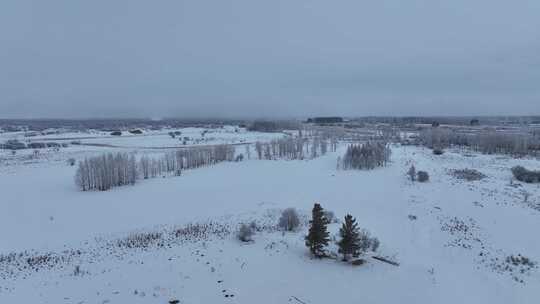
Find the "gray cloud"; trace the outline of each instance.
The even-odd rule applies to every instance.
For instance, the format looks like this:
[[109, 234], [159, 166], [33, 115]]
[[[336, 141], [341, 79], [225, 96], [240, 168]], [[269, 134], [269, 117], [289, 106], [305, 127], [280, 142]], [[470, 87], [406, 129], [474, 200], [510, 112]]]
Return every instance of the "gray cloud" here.
[[57, 0], [3, 0], [0, 8], [0, 117], [215, 116], [297, 116], [321, 114], [354, 115], [381, 115], [538, 114], [540, 73], [540, 2], [533, 0], [504, 1], [498, 0], [412, 1], [368, 0], [325, 1], [321, 0], [276, 1], [248, 0], [215, 1], [199, 0], [105, 0], [83, 1]]

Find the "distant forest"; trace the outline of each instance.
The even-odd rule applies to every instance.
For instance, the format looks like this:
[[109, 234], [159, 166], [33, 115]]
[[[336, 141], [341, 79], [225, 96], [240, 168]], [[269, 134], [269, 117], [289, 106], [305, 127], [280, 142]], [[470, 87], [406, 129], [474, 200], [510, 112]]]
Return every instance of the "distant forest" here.
[[[0, 119], [0, 129], [5, 132], [22, 131], [40, 131], [52, 128], [65, 128], [75, 130], [82, 130], [93, 129], [111, 131], [133, 128], [159, 129], [165, 127], [177, 128], [188, 127], [219, 127], [225, 125], [237, 125], [260, 129], [281, 130], [284, 124], [291, 129], [295, 129], [294, 125], [307, 120], [295, 119], [258, 120], [236, 119], [191, 119], [169, 118], [157, 120], [149, 119], [123, 119], [109, 118], [107, 119]], [[435, 116], [431, 117], [413, 116], [396, 117], [386, 116], [367, 116], [365, 117], [348, 117], [344, 119], [349, 123], [384, 123], [401, 125], [406, 124], [440, 124], [469, 125], [473, 123], [481, 125], [513, 125], [540, 124], [540, 116]], [[331, 120], [332, 123], [339, 122]], [[341, 117], [337, 117], [341, 121]]]

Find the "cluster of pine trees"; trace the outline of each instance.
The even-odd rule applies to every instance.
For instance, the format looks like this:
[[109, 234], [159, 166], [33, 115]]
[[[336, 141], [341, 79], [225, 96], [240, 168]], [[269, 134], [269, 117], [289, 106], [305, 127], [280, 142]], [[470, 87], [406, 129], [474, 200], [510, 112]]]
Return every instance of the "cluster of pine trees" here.
[[86, 158], [79, 163], [75, 178], [76, 185], [83, 191], [94, 190], [105, 191], [115, 187], [131, 184], [135, 184], [136, 180], [141, 177], [145, 179], [152, 178], [166, 174], [180, 175], [182, 170], [193, 169], [214, 164], [225, 161], [234, 161], [235, 149], [233, 145], [217, 145], [208, 147], [195, 147], [187, 149], [183, 149], [168, 153], [159, 158], [153, 158], [146, 156], [142, 156], [138, 162], [133, 154], [121, 153], [110, 153], [99, 156]]
[[314, 137], [313, 139], [309, 139], [301, 137], [288, 137], [269, 141], [271, 142], [256, 142], [255, 149], [258, 159], [272, 160], [283, 159], [293, 160], [298, 159], [315, 158], [324, 155], [329, 151], [335, 151], [337, 148], [337, 142], [338, 141], [320, 137]]
[[367, 142], [362, 144], [355, 144], [349, 145], [345, 154], [343, 157], [338, 159], [338, 167], [344, 170], [357, 169], [369, 170], [377, 167], [384, 166], [389, 162], [391, 154], [391, 149], [387, 143], [379, 142]]
[[[343, 260], [347, 261], [352, 257], [356, 257], [370, 249], [376, 251], [379, 245], [378, 238], [371, 238], [369, 232], [365, 230], [360, 230], [355, 219], [349, 213], [345, 218], [339, 233], [340, 239], [337, 243], [338, 247], [338, 252], [343, 255]], [[326, 226], [331, 222], [325, 215], [325, 210], [317, 202], [312, 209], [312, 219], [309, 223], [310, 225], [308, 233], [305, 239], [305, 243], [313, 256], [320, 258], [327, 256], [326, 249], [330, 241], [329, 233]]]

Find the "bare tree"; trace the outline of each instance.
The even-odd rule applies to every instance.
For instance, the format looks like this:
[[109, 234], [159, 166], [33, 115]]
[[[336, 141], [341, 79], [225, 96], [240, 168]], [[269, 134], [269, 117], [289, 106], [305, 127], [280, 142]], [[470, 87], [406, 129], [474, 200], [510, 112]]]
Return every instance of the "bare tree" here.
[[253, 240], [253, 236], [255, 233], [253, 227], [250, 225], [245, 224], [241, 224], [237, 233], [237, 238], [243, 242], [249, 242]]
[[414, 165], [411, 165], [411, 166], [408, 171], [407, 174], [410, 178], [412, 182], [414, 182], [416, 178], [416, 170]]
[[296, 230], [299, 226], [300, 225], [300, 221], [297, 213], [295, 209], [293, 208], [288, 208], [284, 210], [283, 211], [279, 220], [278, 226], [286, 231], [292, 231]]

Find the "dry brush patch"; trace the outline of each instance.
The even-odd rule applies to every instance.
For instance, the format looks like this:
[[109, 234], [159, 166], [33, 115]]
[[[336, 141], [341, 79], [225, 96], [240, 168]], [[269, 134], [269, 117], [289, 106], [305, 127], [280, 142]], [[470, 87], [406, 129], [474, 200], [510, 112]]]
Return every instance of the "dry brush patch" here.
[[486, 175], [477, 170], [473, 169], [466, 168], [464, 169], [454, 169], [450, 170], [449, 174], [454, 177], [461, 180], [470, 181], [476, 181], [481, 180], [487, 177]]
[[231, 233], [230, 223], [207, 222], [203, 223], [189, 224], [180, 228], [168, 229], [161, 231], [135, 232], [123, 237], [115, 239], [96, 239], [95, 243], [83, 248], [65, 250], [56, 252], [52, 251], [46, 252], [41, 252], [34, 250], [30, 250], [19, 252], [13, 252], [0, 255], [0, 279], [5, 280], [23, 278], [35, 273], [45, 270], [63, 269], [70, 266], [96, 262], [111, 258], [121, 259], [132, 252], [171, 248], [187, 243], [194, 243], [216, 237], [223, 238]]
[[[196, 243], [213, 239], [224, 239], [232, 237], [236, 231], [239, 221], [232, 219], [225, 220], [212, 220], [187, 224], [177, 227], [166, 227], [160, 230], [140, 231], [130, 233], [122, 237], [110, 239], [96, 238], [94, 242], [86, 242], [87, 246], [59, 251], [52, 251], [42, 252], [35, 250], [30, 250], [0, 254], [0, 280], [12, 280], [20, 278], [25, 278], [40, 271], [69, 269], [72, 273], [73, 267], [84, 264], [93, 263], [109, 259], [123, 259], [131, 254], [143, 251], [164, 250], [188, 244]], [[262, 217], [248, 221], [254, 223], [254, 232], [259, 233], [272, 233], [280, 231], [277, 218], [281, 210], [268, 211]], [[300, 225], [305, 225], [306, 219], [302, 216]]]
[[487, 242], [475, 220], [470, 217], [464, 220], [457, 217], [440, 217], [439, 220], [441, 223], [441, 230], [449, 233], [454, 238], [444, 246], [451, 247], [462, 248], [464, 249], [478, 251], [475, 259], [475, 263], [479, 264], [494, 272], [501, 274], [508, 274], [511, 278], [517, 282], [524, 283], [527, 276], [531, 274], [533, 270], [538, 268], [538, 263], [525, 256], [518, 254], [517, 255], [505, 253], [504, 250], [495, 248]]

